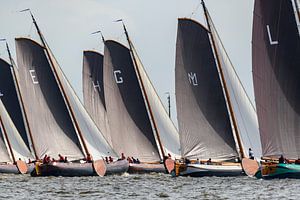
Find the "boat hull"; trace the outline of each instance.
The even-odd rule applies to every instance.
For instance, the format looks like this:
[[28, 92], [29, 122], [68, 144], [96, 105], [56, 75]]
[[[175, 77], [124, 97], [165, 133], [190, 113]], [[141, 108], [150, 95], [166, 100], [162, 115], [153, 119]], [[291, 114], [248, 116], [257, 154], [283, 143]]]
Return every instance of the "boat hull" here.
[[0, 173], [15, 174], [20, 174], [20, 173], [16, 165], [10, 164], [0, 164]]
[[140, 163], [141, 164], [130, 163], [129, 166], [128, 173], [136, 174], [151, 173], [167, 173], [164, 164], [158, 164]]
[[[53, 163], [45, 164], [37, 163], [35, 170], [30, 174], [33, 176], [60, 176], [69, 177], [94, 176], [98, 176], [94, 168], [93, 163], [65, 163], [55, 162]], [[121, 160], [123, 161], [118, 161], [108, 164], [105, 165], [105, 175], [117, 174], [121, 174], [126, 172], [129, 168], [129, 164], [127, 160]]]
[[287, 178], [300, 179], [300, 165], [294, 164], [273, 164], [269, 165], [262, 165], [259, 170], [255, 175], [255, 177], [259, 178], [268, 179], [280, 179]]
[[195, 164], [187, 164], [185, 170], [180, 172], [180, 176], [202, 177], [209, 176], [225, 177], [240, 176], [244, 175], [242, 168], [240, 165], [215, 165]]

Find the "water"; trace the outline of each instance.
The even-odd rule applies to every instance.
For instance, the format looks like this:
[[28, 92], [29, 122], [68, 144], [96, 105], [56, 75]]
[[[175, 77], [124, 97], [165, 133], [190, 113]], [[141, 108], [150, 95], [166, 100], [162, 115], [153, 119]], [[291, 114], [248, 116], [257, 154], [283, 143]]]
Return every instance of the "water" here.
[[127, 174], [120, 176], [94, 177], [77, 177], [73, 178], [55, 177], [37, 177], [33, 178], [28, 175], [0, 175], [0, 199], [59, 199], [153, 199], [300, 199], [299, 189], [300, 185], [300, 181], [291, 179], [277, 180], [259, 180], [246, 177], [225, 178], [211, 177], [199, 178], [183, 177], [173, 178], [168, 175], [164, 174], [132, 175]]

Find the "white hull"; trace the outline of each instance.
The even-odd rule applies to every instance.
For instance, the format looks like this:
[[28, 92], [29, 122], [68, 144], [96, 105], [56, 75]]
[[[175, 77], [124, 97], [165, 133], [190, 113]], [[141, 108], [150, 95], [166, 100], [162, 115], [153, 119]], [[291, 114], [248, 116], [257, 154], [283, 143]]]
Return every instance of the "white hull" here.
[[207, 176], [238, 176], [243, 175], [243, 171], [241, 165], [236, 164], [230, 165], [215, 165], [197, 164], [188, 164], [186, 168], [186, 170], [181, 172], [180, 175], [185, 176], [194, 176], [198, 177]]

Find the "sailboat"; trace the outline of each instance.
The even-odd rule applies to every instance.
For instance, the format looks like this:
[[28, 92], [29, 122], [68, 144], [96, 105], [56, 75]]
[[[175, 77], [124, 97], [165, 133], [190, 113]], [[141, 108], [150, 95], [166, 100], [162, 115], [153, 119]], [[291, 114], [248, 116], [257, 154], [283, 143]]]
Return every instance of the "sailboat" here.
[[174, 158], [179, 157], [180, 150], [178, 133], [173, 123], [172, 123], [148, 77], [128, 35], [124, 22], [123, 27], [125, 32], [129, 48], [113, 40], [105, 40], [103, 75], [104, 95], [110, 131], [110, 137], [112, 145], [116, 152], [130, 158], [139, 159], [140, 163], [130, 163], [129, 173], [167, 172], [163, 162], [167, 156]]
[[58, 162], [38, 163], [35, 172], [31, 175], [47, 176], [51, 175], [58, 176], [79, 176], [104, 175], [116, 171], [116, 167], [119, 173], [125, 172], [128, 168], [128, 161], [117, 161], [109, 165], [104, 162], [103, 158], [109, 156], [117, 158], [117, 156], [85, 109], [59, 66], [45, 40], [31, 12], [30, 12], [32, 19], [40, 38], [42, 45], [28, 38], [16, 38], [17, 63], [19, 67], [21, 95], [24, 103], [32, 135], [36, 153], [39, 159], [49, 156], [53, 158], [60, 154], [67, 158], [64, 162]]
[[[266, 179], [279, 178], [300, 178], [300, 165], [294, 163], [299, 163], [300, 151], [300, 133], [299, 129], [300, 121], [299, 102], [300, 98], [299, 94], [300, 84], [300, 25], [299, 0], [256, 0], [254, 11], [252, 44], [253, 68], [253, 76], [255, 96], [259, 125], [263, 156], [260, 164], [253, 161], [246, 160], [244, 169], [248, 175]], [[282, 156], [281, 160], [278, 159]]]
[[[7, 50], [11, 61], [11, 65], [3, 59], [0, 59], [0, 100], [1, 98], [0, 106], [1, 136], [2, 140], [1, 144], [5, 144], [7, 148], [6, 152], [9, 154], [10, 161], [11, 165], [1, 165], [0, 172], [11, 173], [30, 173], [33, 169], [33, 163], [30, 162], [34, 159], [29, 149], [29, 144], [27, 138], [25, 126], [17, 92], [17, 89], [15, 83], [15, 67], [9, 50], [8, 43], [6, 43]], [[2, 170], [4, 166], [5, 169], [10, 169], [13, 171]], [[3, 158], [7, 158], [5, 155]]]
[[244, 146], [248, 134], [251, 134], [252, 140], [256, 143], [247, 142], [247, 145], [254, 145], [255, 150], [259, 155], [260, 149], [260, 143], [258, 133], [258, 126], [255, 110], [240, 81], [229, 58], [228, 57], [211, 19], [203, 0], [202, 3], [207, 24], [207, 28], [203, 25], [192, 19], [182, 18], [178, 19], [178, 29], [176, 49], [176, 66], [175, 68], [177, 116], [179, 125], [182, 159], [175, 161], [175, 168], [171, 173], [176, 176], [238, 176], [243, 174], [241, 160], [246, 157]]

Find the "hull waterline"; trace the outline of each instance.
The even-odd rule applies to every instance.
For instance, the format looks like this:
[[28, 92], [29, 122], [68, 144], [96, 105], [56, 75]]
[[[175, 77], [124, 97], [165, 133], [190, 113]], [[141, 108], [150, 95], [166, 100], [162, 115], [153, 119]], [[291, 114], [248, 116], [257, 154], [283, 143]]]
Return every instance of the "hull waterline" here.
[[129, 166], [128, 173], [135, 174], [152, 173], [167, 173], [164, 164], [159, 164], [139, 163], [141, 164], [130, 163]]

